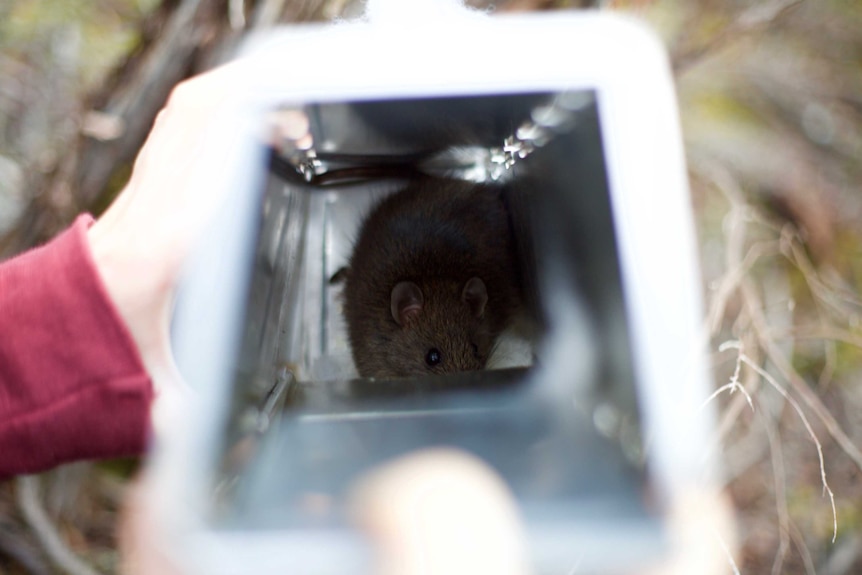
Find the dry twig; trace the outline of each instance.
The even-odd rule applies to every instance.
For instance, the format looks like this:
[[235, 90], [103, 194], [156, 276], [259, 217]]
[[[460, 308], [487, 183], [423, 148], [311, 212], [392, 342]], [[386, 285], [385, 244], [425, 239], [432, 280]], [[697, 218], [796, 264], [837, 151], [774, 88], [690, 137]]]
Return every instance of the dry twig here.
[[[767, 417], [762, 418], [769, 444], [775, 491], [775, 502], [778, 519], [779, 545], [773, 564], [772, 574], [776, 575], [780, 573], [787, 552], [790, 546], [790, 528], [791, 522], [787, 505], [786, 480], [783, 451], [780, 438], [780, 433], [775, 423]], [[740, 353], [740, 361], [743, 355]]]
[[[827, 431], [858, 468], [862, 469], [862, 453], [845, 432], [808, 383], [794, 368], [786, 351], [779, 342], [783, 339], [823, 339], [826, 362], [817, 380], [822, 386], [829, 382], [834, 374], [835, 358], [834, 342], [842, 342], [862, 348], [862, 336], [850, 327], [862, 308], [858, 297], [822, 278], [808, 257], [803, 238], [791, 224], [777, 225], [752, 208], [736, 178], [727, 169], [702, 158], [695, 158], [691, 165], [696, 174], [722, 193], [729, 203], [729, 209], [724, 221], [725, 272], [715, 284], [707, 314], [706, 331], [714, 338], [726, 324], [731, 298], [738, 298], [741, 306], [733, 321], [732, 331], [740, 341], [719, 345], [719, 352], [732, 348], [738, 349], [737, 362], [729, 381], [714, 392], [709, 401], [726, 391], [734, 397], [724, 409], [717, 433], [717, 443], [722, 442], [747, 407], [757, 410], [766, 426], [768, 445], [772, 459], [775, 500], [779, 529], [779, 542], [773, 564], [773, 573], [780, 573], [787, 563], [787, 554], [792, 544], [797, 550], [807, 573], [815, 573], [814, 561], [802, 535], [794, 524], [787, 505], [787, 484], [784, 472], [785, 458], [777, 421], [772, 421], [756, 403], [760, 401], [757, 391], [760, 381], [766, 381], [797, 414], [817, 451], [823, 493], [829, 497], [832, 516], [832, 542], [837, 538], [838, 519], [834, 493], [827, 480], [823, 448], [806, 413], [806, 407], [821, 421]], [[776, 254], [782, 256], [803, 276], [818, 309], [820, 321], [810, 326], [775, 329], [769, 319], [752, 275], [755, 266]], [[752, 226], [775, 235], [775, 239], [751, 241]], [[770, 374], [762, 366], [767, 360], [773, 367], [777, 375]], [[766, 446], [758, 441], [757, 450], [761, 453]], [[749, 433], [750, 439], [742, 440], [748, 445], [756, 434]], [[743, 362], [749, 369], [740, 369]]]
[[801, 533], [796, 525], [791, 522], [791, 537], [798, 552], [800, 553], [807, 575], [816, 575], [817, 571], [814, 565], [811, 554]]
[[[728, 236], [727, 277], [732, 277], [732, 282], [742, 297], [744, 311], [759, 345], [784, 378], [799, 395], [805, 403], [817, 416], [845, 453], [862, 469], [862, 454], [815, 393], [793, 367], [775, 343], [756, 290], [747, 275], [738, 273], [744, 264], [740, 257], [745, 241], [745, 219], [742, 215], [749, 212], [742, 190], [729, 172], [717, 165], [702, 159], [692, 164], [725, 195], [731, 206]], [[817, 291], [821, 300], [837, 306], [834, 299], [828, 295], [829, 286], [823, 283], [796, 241], [792, 241], [788, 238], [799, 238], [785, 225], [781, 230], [783, 252], [792, 254], [792, 259], [799, 267], [812, 289]], [[729, 293], [714, 301], [710, 317], [711, 332], [715, 333]], [[843, 296], [838, 301], [855, 304], [855, 297]], [[842, 334], [850, 339], [854, 339], [849, 332]], [[731, 280], [727, 279], [721, 282], [730, 284]]]
[[816, 447], [820, 466], [821, 481], [824, 493], [829, 496], [833, 517], [833, 534], [832, 541], [834, 542], [837, 536], [837, 510], [835, 502], [834, 494], [828, 484], [826, 476], [825, 463], [822, 446], [808, 419], [800, 405], [792, 395], [770, 374], [746, 356], [741, 347], [738, 347], [741, 361], [756, 372], [789, 403], [800, 418], [809, 436]]
[[748, 281], [744, 281], [741, 287], [746, 310], [751, 319], [753, 328], [762, 349], [781, 375], [799, 395], [805, 403], [819, 418], [828, 432], [853, 462], [862, 470], [862, 453], [840, 426], [831, 413], [818, 396], [813, 392], [808, 384], [792, 366], [771, 337], [767, 321], [763, 314], [754, 286]]

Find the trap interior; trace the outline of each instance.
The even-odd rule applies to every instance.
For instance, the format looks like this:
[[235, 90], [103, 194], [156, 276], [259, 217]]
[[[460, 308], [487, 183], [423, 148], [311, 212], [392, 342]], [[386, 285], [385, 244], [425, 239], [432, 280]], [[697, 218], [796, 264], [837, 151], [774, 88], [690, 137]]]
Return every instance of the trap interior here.
[[[615, 550], [623, 540], [630, 551], [625, 562], [658, 552], [659, 523], [647, 509], [648, 478], [643, 465], [637, 394], [596, 94], [589, 91], [444, 98], [290, 104], [273, 111], [267, 120], [268, 164], [242, 339], [211, 520], [220, 529], [344, 529], [350, 526], [343, 505], [353, 479], [375, 465], [423, 446], [455, 446], [476, 454], [500, 472], [520, 502], [532, 543], [545, 558], [580, 553], [585, 566], [624, 561]], [[359, 225], [379, 199], [402, 188], [414, 178], [431, 176], [485, 181], [505, 188], [531, 328], [507, 334], [488, 370], [443, 376], [380, 381], [358, 378], [350, 357], [338, 272], [347, 265]]]

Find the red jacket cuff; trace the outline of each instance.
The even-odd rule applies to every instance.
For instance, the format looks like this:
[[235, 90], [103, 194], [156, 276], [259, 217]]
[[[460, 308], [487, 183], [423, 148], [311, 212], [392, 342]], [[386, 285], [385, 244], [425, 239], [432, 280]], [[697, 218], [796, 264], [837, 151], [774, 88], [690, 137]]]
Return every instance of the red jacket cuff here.
[[152, 384], [129, 332], [111, 301], [95, 267], [86, 234], [94, 219], [84, 214], [78, 218], [72, 227], [44, 246], [34, 249], [0, 265], [0, 476], [40, 471], [61, 463], [80, 459], [105, 458], [141, 454], [145, 448], [149, 431], [149, 410], [153, 395]]

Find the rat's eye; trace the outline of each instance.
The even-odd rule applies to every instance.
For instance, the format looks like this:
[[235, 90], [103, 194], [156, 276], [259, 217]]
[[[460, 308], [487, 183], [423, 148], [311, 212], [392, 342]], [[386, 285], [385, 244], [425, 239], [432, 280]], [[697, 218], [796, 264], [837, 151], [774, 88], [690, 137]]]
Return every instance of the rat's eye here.
[[439, 364], [442, 359], [442, 355], [440, 351], [436, 348], [430, 348], [425, 357], [426, 364], [429, 366], [435, 366]]

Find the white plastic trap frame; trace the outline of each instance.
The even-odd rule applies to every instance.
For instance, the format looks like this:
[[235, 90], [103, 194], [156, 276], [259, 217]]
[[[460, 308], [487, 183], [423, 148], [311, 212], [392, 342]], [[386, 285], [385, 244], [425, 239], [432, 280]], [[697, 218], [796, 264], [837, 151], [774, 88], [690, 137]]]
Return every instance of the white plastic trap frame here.
[[[592, 13], [547, 16], [451, 19], [446, 30], [362, 24], [286, 29], [252, 44], [246, 52], [258, 65], [246, 84], [238, 87], [199, 162], [200, 182], [227, 199], [189, 268], [175, 316], [174, 348], [182, 374], [199, 393], [198, 413], [160, 444], [155, 463], [166, 539], [180, 562], [199, 573], [361, 573], [371, 568], [368, 542], [345, 518], [343, 499], [354, 478], [379, 463], [423, 446], [453, 445], [482, 457], [501, 474], [519, 501], [538, 573], [623, 572], [662, 555], [664, 508], [679, 493], [704, 479], [703, 451], [712, 416], [700, 407], [707, 395], [707, 372], [699, 346], [700, 301], [693, 233], [672, 80], [661, 45], [638, 24]], [[377, 199], [421, 174], [500, 183], [506, 187], [535, 328], [508, 337], [489, 370], [447, 377], [379, 382], [355, 378], [345, 332], [338, 283], [330, 280], [348, 262], [358, 224]], [[488, 48], [505, 41], [521, 48], [489, 59]]]

